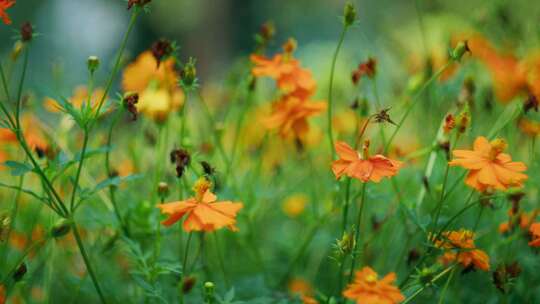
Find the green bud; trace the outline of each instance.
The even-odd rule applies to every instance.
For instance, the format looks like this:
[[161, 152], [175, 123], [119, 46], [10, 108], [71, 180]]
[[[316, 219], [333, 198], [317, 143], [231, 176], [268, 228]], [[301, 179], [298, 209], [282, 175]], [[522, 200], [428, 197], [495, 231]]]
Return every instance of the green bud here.
[[59, 219], [52, 228], [51, 230], [51, 234], [54, 238], [58, 238], [62, 237], [68, 233], [69, 233], [71, 228], [71, 222], [65, 219]]
[[90, 72], [92, 74], [99, 68], [100, 62], [99, 58], [96, 56], [89, 56], [87, 60], [87, 67]]
[[214, 303], [215, 295], [214, 297], [215, 290], [215, 286], [213, 282], [205, 282], [204, 285], [204, 295], [205, 303], [211, 304], [209, 303]]
[[181, 83], [182, 85], [185, 89], [194, 87], [196, 85], [197, 81], [197, 73], [195, 65], [196, 61], [193, 57], [190, 57], [188, 61], [183, 67], [183, 68], [181, 72]]
[[162, 200], [166, 199], [168, 197], [169, 193], [169, 187], [167, 183], [165, 182], [160, 182], [158, 185], [158, 194]]
[[460, 41], [451, 53], [451, 58], [456, 61], [462, 60], [461, 59], [466, 52], [469, 52], [470, 54], [470, 51], [467, 40], [463, 41]]
[[349, 26], [353, 24], [356, 20], [357, 15], [356, 10], [354, 6], [351, 2], [347, 2], [344, 8], [344, 20], [345, 26]]

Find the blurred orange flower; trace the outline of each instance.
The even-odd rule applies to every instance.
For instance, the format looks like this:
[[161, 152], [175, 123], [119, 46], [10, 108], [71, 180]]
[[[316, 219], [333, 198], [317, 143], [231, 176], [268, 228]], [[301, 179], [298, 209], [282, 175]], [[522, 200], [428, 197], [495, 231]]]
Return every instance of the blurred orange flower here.
[[204, 178], [200, 178], [196, 183], [193, 189], [195, 193], [195, 197], [182, 201], [157, 205], [162, 213], [169, 216], [162, 224], [166, 226], [170, 226], [180, 220], [185, 216], [186, 217], [183, 223], [183, 228], [186, 232], [195, 231], [203, 231], [210, 232], [225, 227], [229, 228], [230, 230], [237, 231], [236, 222], [236, 214], [243, 207], [243, 203], [237, 203], [228, 201], [216, 202], [217, 198], [210, 190], [211, 185], [209, 181]]
[[449, 166], [460, 166], [469, 170], [465, 183], [469, 186], [481, 192], [491, 189], [505, 190], [511, 187], [522, 187], [524, 181], [528, 178], [526, 174], [520, 173], [527, 169], [526, 165], [521, 162], [513, 162], [510, 155], [502, 152], [506, 149], [507, 145], [505, 141], [501, 139], [497, 139], [490, 142], [484, 137], [480, 136], [474, 142], [473, 150], [454, 150], [453, 153], [455, 159], [449, 162]]
[[288, 138], [293, 135], [297, 138], [304, 139], [306, 134], [309, 132], [309, 125], [307, 121], [308, 117], [319, 114], [326, 109], [326, 102], [307, 102], [293, 96], [289, 96], [276, 102], [272, 106], [273, 110], [271, 116], [264, 120], [265, 126], [269, 129], [278, 129], [279, 133], [282, 138]]
[[299, 278], [295, 278], [289, 282], [289, 292], [293, 294], [297, 294], [300, 295], [303, 304], [318, 304], [319, 302], [311, 296], [313, 291], [312, 292], [312, 288], [310, 284], [304, 280]]
[[357, 304], [390, 304], [399, 303], [406, 299], [405, 297], [401, 292], [394, 284], [397, 275], [393, 272], [388, 274], [381, 279], [378, 278], [378, 274], [372, 269], [369, 267], [365, 267], [356, 272], [354, 282], [348, 285], [346, 289], [343, 292], [343, 296], [349, 299], [356, 301]]
[[534, 223], [530, 226], [529, 231], [531, 235], [532, 239], [528, 244], [533, 247], [540, 247], [540, 222], [535, 222], [537, 223]]
[[162, 62], [158, 65], [157, 61], [150, 51], [145, 51], [138, 56], [134, 62], [130, 64], [124, 69], [122, 81], [122, 86], [125, 92], [133, 92], [141, 94], [148, 86], [152, 84], [164, 89], [171, 90], [177, 88], [178, 76], [175, 70], [175, 58], [170, 58]]
[[[80, 109], [84, 103], [88, 102], [89, 98], [88, 88], [85, 85], [76, 87], [74, 91], [72, 96], [68, 100], [75, 109]], [[90, 104], [93, 110], [95, 110], [102, 98], [105, 92], [102, 88], [97, 88], [92, 91], [92, 96], [90, 96]], [[50, 98], [46, 98], [44, 101], [44, 106], [48, 111], [56, 113], [61, 112], [61, 107], [57, 100]]]
[[534, 220], [538, 214], [538, 210], [533, 211], [528, 213], [520, 212], [517, 217], [514, 215], [513, 208], [510, 208], [508, 213], [509, 217], [509, 220], [499, 225], [499, 232], [504, 233], [508, 232], [512, 230], [516, 224], [519, 224], [519, 227], [524, 230], [527, 230], [530, 225]]
[[0, 285], [0, 304], [5, 304], [6, 300], [6, 293], [4, 285]]
[[363, 156], [344, 142], [339, 141], [335, 143], [335, 149], [339, 157], [340, 158], [332, 163], [332, 170], [337, 179], [344, 175], [360, 180], [363, 182], [372, 181], [377, 183], [380, 182], [383, 177], [390, 177], [397, 174], [402, 165], [402, 162], [390, 159], [382, 155], [378, 154], [374, 156], [370, 156], [368, 151], [369, 147], [369, 141], [365, 142]]
[[464, 229], [457, 231], [446, 231], [442, 233], [441, 239], [432, 240], [435, 244], [435, 246], [447, 250], [444, 254], [441, 259], [444, 265], [456, 260], [466, 268], [472, 265], [477, 268], [485, 271], [489, 271], [489, 256], [483, 251], [476, 248], [474, 242], [474, 232]]
[[526, 118], [521, 118], [518, 122], [518, 126], [521, 131], [525, 134], [532, 137], [538, 136], [540, 133], [540, 123], [535, 121], [530, 120]]
[[12, 22], [9, 16], [6, 12], [6, 10], [15, 4], [15, 0], [0, 0], [0, 16], [5, 24], [11, 24]]

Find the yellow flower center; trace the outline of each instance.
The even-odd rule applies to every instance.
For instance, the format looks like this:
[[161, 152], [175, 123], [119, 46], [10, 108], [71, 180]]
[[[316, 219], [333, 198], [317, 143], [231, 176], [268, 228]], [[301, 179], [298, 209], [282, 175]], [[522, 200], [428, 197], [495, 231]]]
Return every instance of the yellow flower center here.
[[370, 274], [366, 276], [365, 280], [368, 284], [372, 284], [376, 283], [378, 278], [377, 274]]
[[202, 199], [205, 193], [210, 189], [211, 185], [210, 181], [205, 178], [199, 178], [195, 183], [193, 187], [193, 191], [195, 192], [195, 197], [198, 202], [202, 201]]
[[497, 155], [503, 152], [507, 147], [508, 146], [506, 141], [503, 139], [496, 139], [490, 142], [491, 147], [490, 156], [490, 157], [493, 161], [497, 156]]

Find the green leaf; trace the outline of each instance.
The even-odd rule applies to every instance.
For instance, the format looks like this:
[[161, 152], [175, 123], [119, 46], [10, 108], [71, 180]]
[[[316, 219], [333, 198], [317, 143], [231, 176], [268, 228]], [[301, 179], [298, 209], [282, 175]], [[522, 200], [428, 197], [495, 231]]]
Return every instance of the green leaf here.
[[111, 186], [117, 186], [124, 182], [126, 182], [134, 180], [142, 177], [144, 175], [140, 174], [133, 174], [135, 175], [130, 175], [123, 177], [114, 177], [106, 179], [98, 183], [94, 188], [90, 189], [86, 188], [87, 189], [84, 189], [80, 192], [79, 203], [86, 199], [87, 199], [96, 193], [102, 190]]
[[21, 176], [31, 171], [33, 171], [33, 168], [27, 164], [18, 162], [16, 161], [8, 161], [4, 162], [4, 165], [10, 168], [11, 172], [10, 172], [12, 176]]
[[30, 190], [26, 189], [16, 186], [5, 184], [0, 182], [0, 187], [2, 187], [20, 191], [24, 193], [32, 196], [37, 199], [48, 203], [49, 201], [45, 198], [40, 196], [34, 192]]

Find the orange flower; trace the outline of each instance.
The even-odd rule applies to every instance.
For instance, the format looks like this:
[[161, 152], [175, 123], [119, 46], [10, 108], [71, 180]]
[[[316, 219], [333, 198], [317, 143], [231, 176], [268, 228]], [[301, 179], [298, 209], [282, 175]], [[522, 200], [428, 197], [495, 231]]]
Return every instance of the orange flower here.
[[265, 125], [268, 129], [279, 129], [279, 133], [282, 138], [287, 138], [293, 135], [297, 138], [304, 138], [309, 130], [309, 125], [307, 121], [308, 117], [319, 114], [326, 109], [326, 102], [307, 102], [295, 97], [291, 96], [278, 101], [273, 104], [272, 114], [264, 121]]
[[290, 281], [288, 286], [289, 288], [289, 292], [293, 294], [296, 294], [300, 296], [303, 304], [318, 304], [319, 302], [311, 296], [313, 292], [312, 289], [311, 285], [309, 283], [302, 279], [297, 278]]
[[[69, 98], [69, 101], [73, 107], [77, 109], [81, 109], [82, 105], [89, 101], [89, 94], [87, 86], [79, 86], [75, 88], [75, 89], [71, 98]], [[97, 88], [92, 91], [92, 96], [90, 96], [90, 105], [94, 111], [103, 97], [105, 91], [101, 88]], [[57, 101], [51, 98], [46, 98], [44, 101], [44, 106], [48, 111], [52, 112], [57, 113], [61, 111], [61, 107]]]
[[195, 193], [195, 197], [182, 201], [169, 203], [158, 205], [162, 213], [169, 216], [162, 224], [166, 226], [170, 226], [180, 220], [185, 216], [186, 217], [183, 223], [183, 228], [186, 232], [195, 231], [203, 231], [210, 232], [225, 227], [229, 228], [230, 230], [237, 231], [236, 225], [236, 213], [243, 207], [243, 203], [236, 203], [228, 201], [216, 202], [217, 198], [210, 190], [211, 183], [207, 180], [201, 177], [196, 183], [193, 189]]
[[[529, 213], [519, 213], [519, 227], [524, 230], [528, 230], [527, 229], [538, 213], [538, 209], [534, 211]], [[510, 218], [509, 219], [509, 220], [499, 225], [499, 232], [501, 233], [505, 233], [511, 231], [516, 223], [514, 223], [514, 218], [515, 220], [514, 214], [511, 207], [508, 213]]]
[[393, 284], [396, 279], [396, 274], [392, 272], [388, 274], [380, 280], [378, 279], [378, 275], [374, 270], [369, 267], [365, 267], [356, 272], [354, 282], [348, 285], [346, 289], [343, 292], [343, 296], [349, 299], [356, 301], [357, 304], [392, 304], [401, 302], [406, 299], [399, 289]]
[[[472, 265], [477, 268], [485, 271], [489, 271], [489, 256], [483, 251], [476, 248], [474, 242], [474, 232], [464, 229], [457, 231], [446, 231], [442, 233], [442, 239], [431, 239], [435, 244], [435, 246], [447, 250], [443, 255], [441, 259], [444, 265], [456, 260], [466, 268]], [[456, 249], [460, 251], [455, 252]]]
[[0, 0], [0, 16], [5, 24], [11, 24], [12, 21], [11, 20], [6, 12], [6, 10], [15, 4], [15, 0]]
[[252, 69], [252, 74], [257, 77], [269, 77], [276, 80], [291, 74], [299, 65], [298, 60], [285, 56], [281, 54], [277, 54], [272, 58], [268, 58], [264, 56], [258, 55], [251, 55], [250, 58], [255, 65]]
[[5, 304], [6, 300], [6, 291], [4, 285], [0, 285], [0, 304]]
[[524, 66], [516, 57], [511, 54], [501, 54], [493, 47], [489, 41], [478, 35], [468, 38], [468, 45], [471, 51], [472, 55], [480, 60], [489, 68], [494, 84], [495, 93], [499, 100], [505, 103], [510, 101], [528, 87], [526, 70]]
[[390, 159], [382, 155], [369, 156], [368, 150], [369, 146], [369, 141], [366, 141], [364, 147], [363, 156], [358, 152], [353, 149], [345, 142], [339, 141], [335, 143], [335, 148], [338, 155], [340, 158], [332, 163], [332, 170], [337, 179], [344, 175], [361, 180], [363, 182], [372, 181], [377, 183], [380, 182], [383, 177], [390, 177], [396, 175], [402, 164], [402, 162]]
[[150, 84], [154, 84], [161, 88], [165, 88], [169, 90], [173, 90], [177, 87], [178, 77], [175, 71], [175, 58], [170, 58], [160, 63], [159, 66], [151, 51], [145, 51], [138, 56], [135, 61], [126, 67], [123, 74], [122, 85], [125, 92], [135, 92], [141, 94]]
[[540, 222], [535, 222], [537, 223], [534, 223], [530, 226], [529, 231], [532, 237], [532, 239], [528, 244], [533, 247], [540, 247]]
[[525, 134], [532, 137], [538, 136], [540, 133], [540, 123], [535, 121], [530, 120], [525, 118], [521, 118], [518, 123], [518, 126], [521, 131]]
[[469, 170], [465, 183], [469, 186], [481, 192], [491, 189], [505, 190], [511, 187], [522, 187], [524, 181], [528, 178], [526, 174], [520, 173], [528, 169], [523, 162], [512, 162], [510, 154], [502, 153], [506, 148], [506, 144], [504, 140], [499, 139], [489, 142], [485, 137], [479, 136], [474, 143], [473, 150], [454, 150], [453, 153], [455, 159], [449, 162], [449, 166], [460, 166]]

